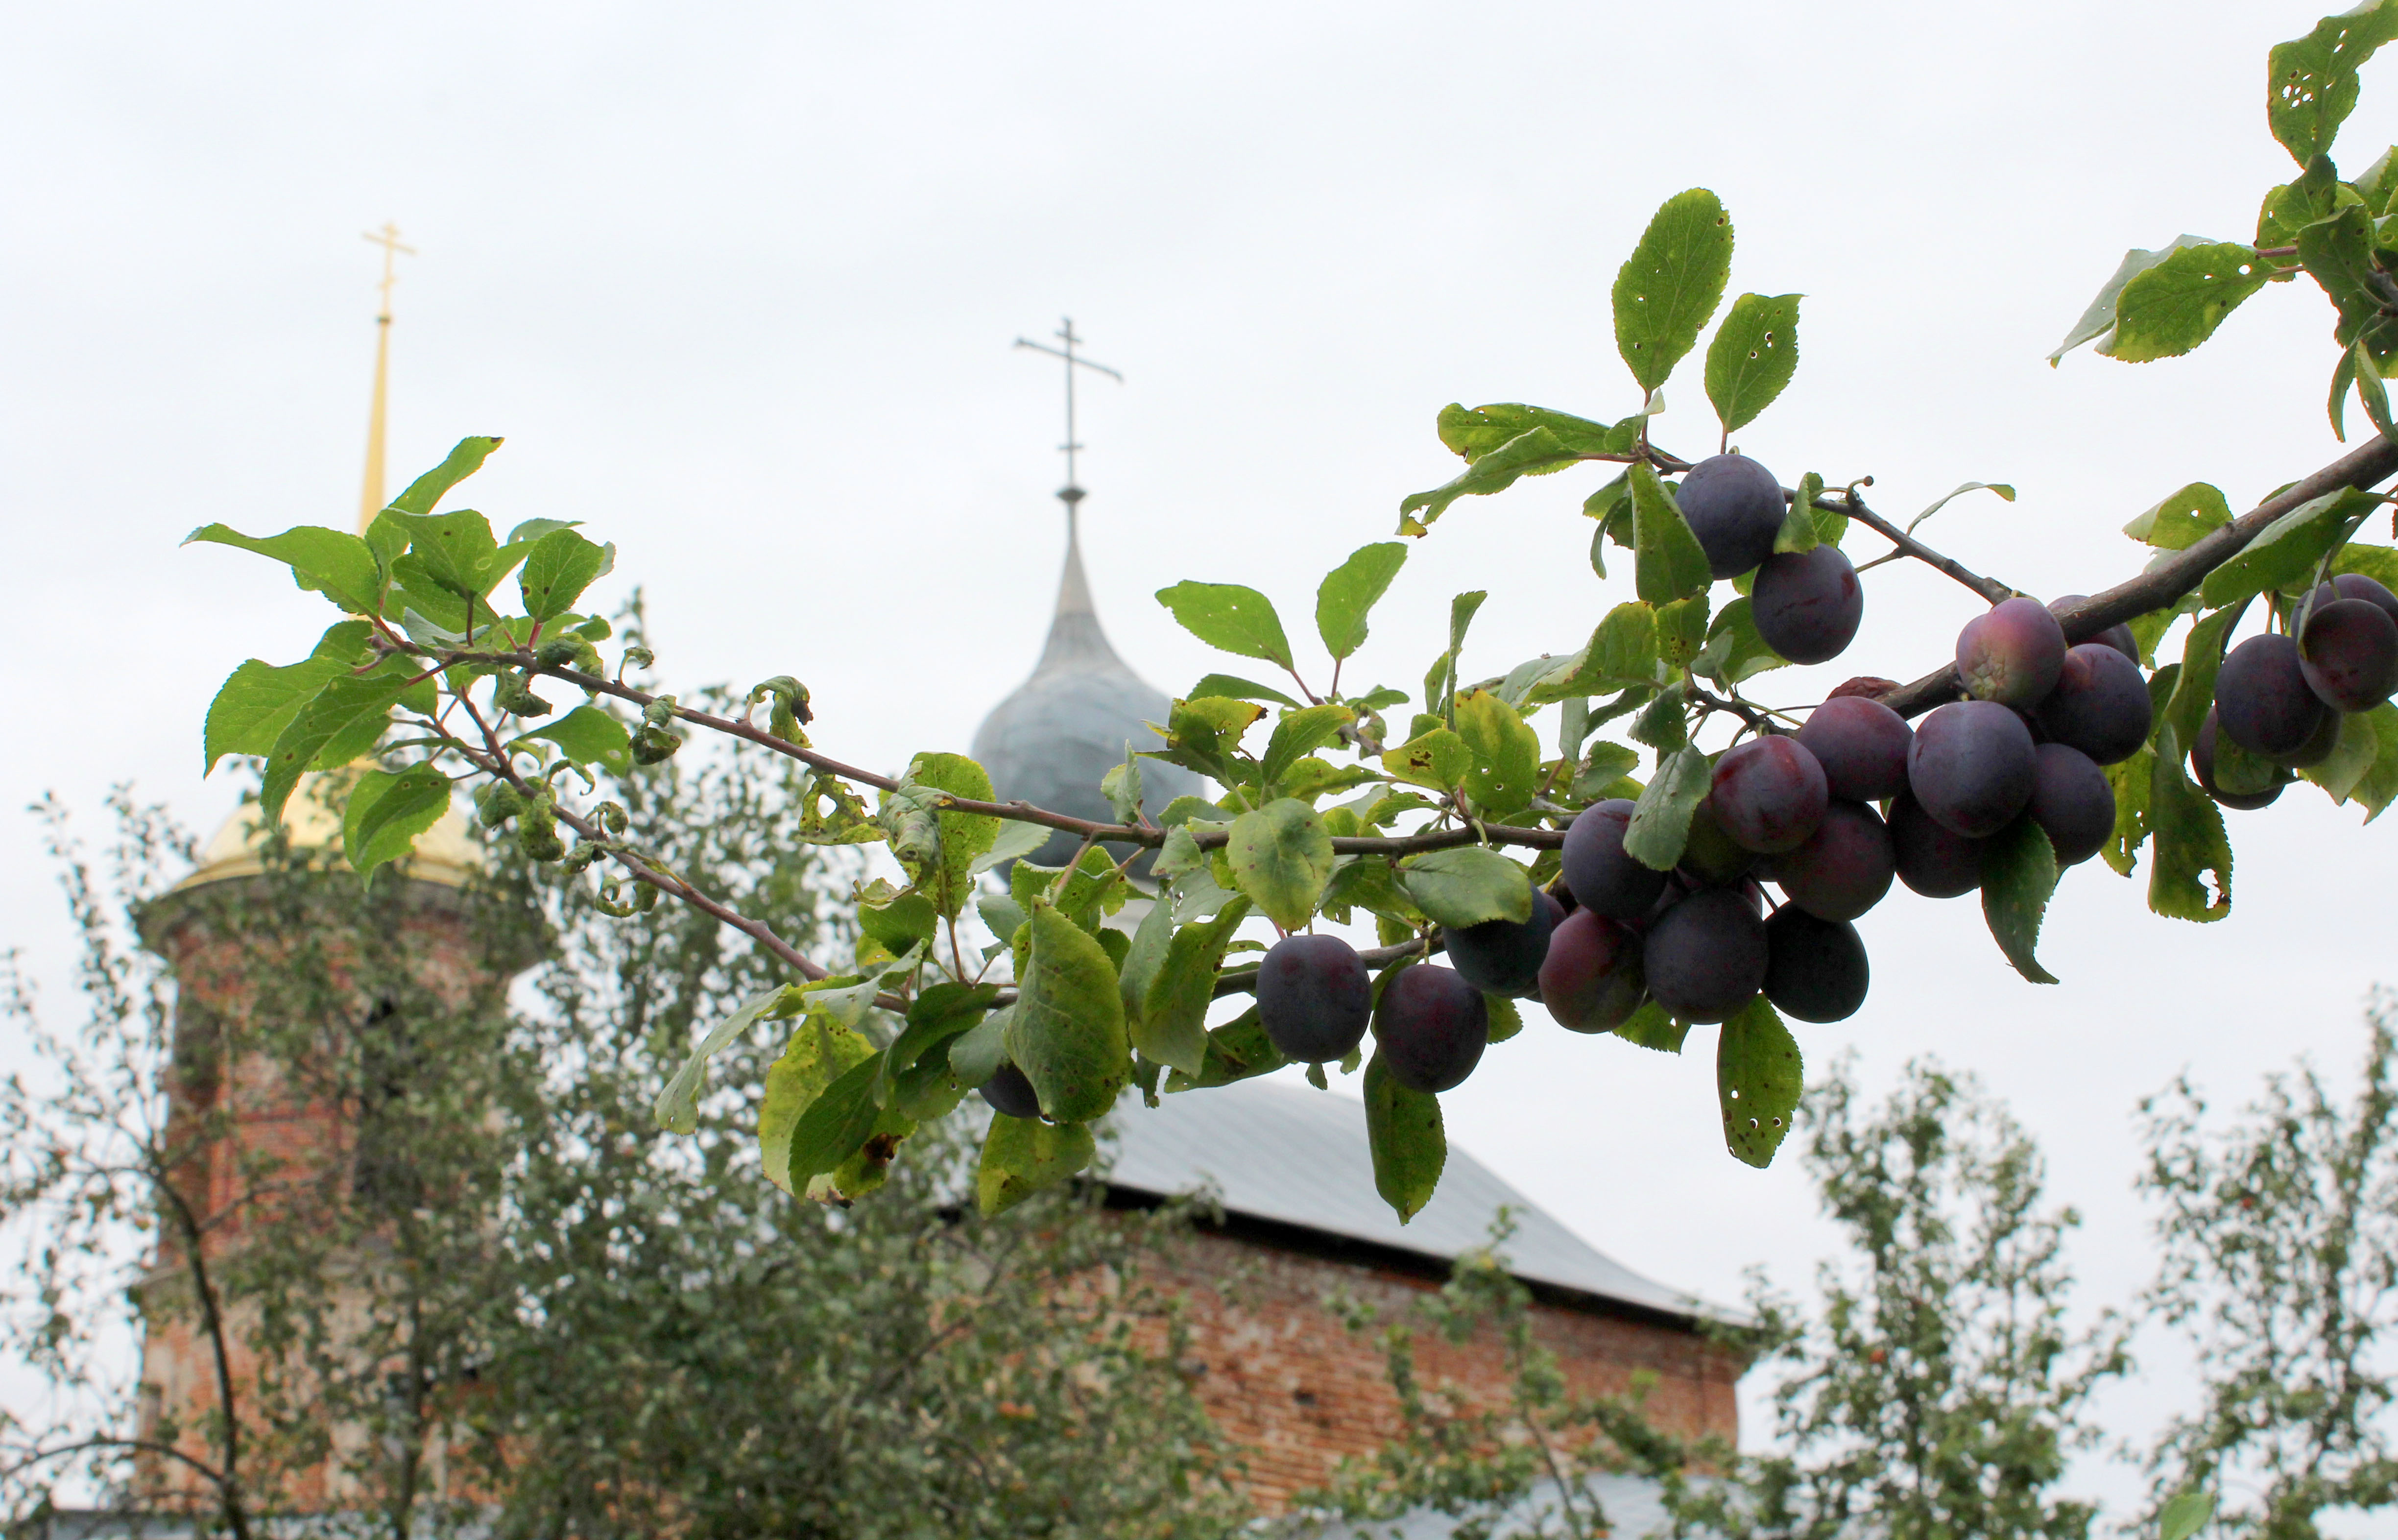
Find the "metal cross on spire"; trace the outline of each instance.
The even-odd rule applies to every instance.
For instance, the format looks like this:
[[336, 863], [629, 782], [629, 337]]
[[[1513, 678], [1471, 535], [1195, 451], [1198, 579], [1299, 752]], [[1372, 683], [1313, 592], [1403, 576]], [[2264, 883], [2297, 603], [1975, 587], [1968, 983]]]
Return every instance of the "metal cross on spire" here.
[[1086, 494], [1075, 479], [1075, 455], [1083, 446], [1076, 440], [1076, 367], [1091, 369], [1124, 383], [1124, 376], [1116, 370], [1080, 356], [1075, 350], [1084, 341], [1075, 334], [1071, 318], [1067, 317], [1056, 335], [1064, 344], [1062, 348], [1018, 337], [1014, 346], [1036, 350], [1065, 360], [1066, 440], [1060, 447], [1066, 457], [1067, 472], [1066, 485], [1056, 493], [1066, 504], [1071, 516]]
[[383, 248], [384, 257], [377, 320], [377, 347], [358, 532], [363, 534], [384, 506], [384, 464], [389, 339], [392, 317], [391, 293], [396, 281], [395, 261], [397, 254], [415, 254], [414, 250], [400, 243], [396, 224], [387, 223], [380, 232], [366, 232], [363, 238]]

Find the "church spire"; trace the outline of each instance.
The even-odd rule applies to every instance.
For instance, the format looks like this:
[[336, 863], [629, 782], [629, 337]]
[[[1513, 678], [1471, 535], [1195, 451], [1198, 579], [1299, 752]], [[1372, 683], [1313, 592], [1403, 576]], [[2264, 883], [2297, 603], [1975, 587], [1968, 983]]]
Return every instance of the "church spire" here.
[[1098, 627], [1079, 548], [1079, 507], [1088, 494], [1076, 479], [1076, 454], [1084, 447], [1076, 437], [1076, 368], [1091, 369], [1123, 383], [1121, 371], [1083, 357], [1076, 351], [1084, 342], [1067, 317], [1055, 335], [1063, 343], [1062, 348], [1019, 337], [1014, 345], [1046, 353], [1064, 361], [1066, 435], [1060, 448], [1066, 458], [1066, 483], [1056, 494], [1065, 506], [1068, 540], [1052, 626], [1035, 676], [1067, 669], [1124, 668]]
[[395, 261], [397, 254], [415, 254], [412, 249], [400, 244], [396, 225], [387, 222], [380, 232], [368, 232], [363, 237], [384, 249], [384, 271], [380, 284], [377, 343], [359, 526], [361, 535], [385, 506], [385, 440], [389, 338], [392, 320], [391, 292], [396, 282]]

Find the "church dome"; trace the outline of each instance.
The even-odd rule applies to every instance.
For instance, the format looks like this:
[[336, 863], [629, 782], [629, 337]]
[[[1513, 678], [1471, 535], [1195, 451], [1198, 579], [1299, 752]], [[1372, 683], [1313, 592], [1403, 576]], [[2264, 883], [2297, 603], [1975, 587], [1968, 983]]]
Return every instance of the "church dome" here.
[[[971, 753], [991, 777], [997, 801], [1022, 800], [1048, 810], [1112, 822], [1115, 815], [1098, 788], [1102, 776], [1124, 762], [1127, 750], [1153, 749], [1162, 741], [1149, 724], [1165, 723], [1169, 697], [1138, 677], [1111, 649], [1095, 614], [1081, 559], [1072, 506], [1070, 501], [1067, 550], [1053, 624], [1032, 676], [989, 714], [975, 734]], [[1202, 778], [1188, 770], [1152, 759], [1140, 761], [1145, 809], [1152, 817], [1178, 796], [1204, 793]], [[1060, 866], [1071, 858], [1080, 840], [1059, 831], [1029, 858], [1039, 865]]]

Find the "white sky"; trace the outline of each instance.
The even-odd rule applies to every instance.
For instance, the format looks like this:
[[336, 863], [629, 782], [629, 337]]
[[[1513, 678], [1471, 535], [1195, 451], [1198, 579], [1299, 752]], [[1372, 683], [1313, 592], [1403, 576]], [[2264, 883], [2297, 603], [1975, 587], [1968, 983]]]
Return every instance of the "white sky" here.
[[[16, 581], [1, 635], [16, 668], [0, 804], [58, 790], [97, 831], [102, 789], [121, 777], [213, 827], [236, 789], [197, 777], [205, 702], [241, 658], [296, 659], [332, 616], [255, 557], [175, 542], [211, 519], [256, 533], [355, 517], [377, 257], [357, 233], [393, 219], [424, 255], [404, 263], [394, 354], [393, 489], [469, 431], [510, 439], [462, 499], [494, 518], [579, 517], [623, 549], [607, 594], [643, 581], [676, 685], [797, 673], [814, 689], [821, 746], [877, 767], [965, 742], [1036, 655], [1058, 560], [1056, 367], [1008, 349], [1069, 313], [1129, 383], [1085, 392], [1086, 556], [1117, 648], [1169, 692], [1220, 664], [1147, 596], [1185, 575], [1259, 586], [1306, 638], [1317, 576], [1458, 466], [1431, 431], [1441, 404], [1523, 399], [1612, 419], [1638, 404], [1611, 344], [1607, 286], [1657, 202], [1693, 183], [1717, 189], [1738, 224], [1732, 290], [1806, 292], [1793, 392], [1740, 439], [1784, 479], [1877, 477], [1878, 506], [1906, 515], [1966, 479], [2014, 481], [2022, 501], [1963, 500], [1925, 532], [1969, 564], [2041, 594], [2099, 588], [2138, 570], [2121, 522], [2187, 480], [2215, 480], [2240, 507], [2337, 453], [2323, 416], [2330, 310], [2310, 285], [2263, 294], [2190, 360], [2041, 362], [2127, 246], [2248, 232], [2259, 195], [2294, 169], [2262, 127], [2263, 51], [2322, 14], [2310, 3], [1924, 7], [1832, 0], [1811, 6], [10, 6], [0, 94], [0, 520]], [[2132, 1103], [2186, 1065], [2225, 1102], [2302, 1052], [2348, 1075], [2365, 991], [2387, 977], [2387, 843], [2308, 789], [2236, 822], [2237, 912], [2205, 928], [2159, 919], [2095, 862], [2065, 885], [2042, 952], [2062, 988], [2020, 982], [1966, 905], [1894, 896], [1865, 922], [1877, 985], [1858, 1018], [1799, 1034], [1817, 1062], [1852, 1045], [1878, 1087], [1918, 1052], [1981, 1072], [2047, 1146], [2057, 1193], [2088, 1216], [2075, 1250], [2089, 1301], [2122, 1301], [2151, 1267], [2144, 1215], [2130, 1195]], [[1659, 1277], [1731, 1298], [1750, 1263], [1796, 1286], [1830, 1241], [1793, 1162], [1758, 1175], [1722, 1153], [1707, 1044], [1678, 1061], [1538, 1024], [1446, 1100], [1453, 1137], [1607, 1250]], [[1593, 579], [1579, 507], [1595, 470], [1458, 505], [1413, 557], [1351, 677], [1416, 687], [1454, 590], [1492, 588], [1465, 660], [1469, 677], [1578, 644], [1629, 582]], [[1760, 693], [1795, 702], [1855, 671], [1909, 678], [1940, 660], [1976, 601], [1928, 572], [1877, 571], [1859, 642], [1813, 682], [1774, 675]], [[30, 818], [0, 820], [0, 943], [23, 946], [63, 1000], [67, 938]], [[2378, 64], [2340, 148], [2352, 171], [2398, 134], [2398, 65]], [[2160, 1343], [2150, 1375], [2109, 1402], [2119, 1431], [2137, 1434], [2185, 1388]], [[1713, 441], [1694, 362], [1670, 385], [1660, 441], [1694, 453]]]

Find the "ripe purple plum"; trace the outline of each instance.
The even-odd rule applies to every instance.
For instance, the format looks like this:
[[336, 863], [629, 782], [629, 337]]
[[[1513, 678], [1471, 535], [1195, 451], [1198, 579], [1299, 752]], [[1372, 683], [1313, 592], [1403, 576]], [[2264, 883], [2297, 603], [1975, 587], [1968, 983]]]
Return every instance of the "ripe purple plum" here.
[[1663, 890], [1666, 874], [1639, 862], [1623, 849], [1623, 837], [1636, 804], [1627, 799], [1612, 799], [1591, 805], [1577, 816], [1564, 836], [1561, 856], [1563, 879], [1579, 905], [1616, 921], [1637, 921], [1645, 916]]
[[1632, 1016], [1646, 997], [1641, 939], [1627, 927], [1585, 909], [1568, 915], [1555, 929], [1539, 977], [1539, 995], [1554, 1019], [1568, 1030], [1588, 1033], [1610, 1033]]
[[[2148, 686], [2137, 666], [2111, 645], [2093, 642], [2068, 650], [2054, 691], [2035, 708], [2034, 715], [2047, 740], [2075, 747], [2101, 766], [2127, 759], [2146, 743], [2154, 712]], [[2392, 629], [2393, 658], [2398, 658], [2398, 629]]]
[[2189, 757], [2193, 776], [2203, 790], [2220, 805], [2238, 811], [2257, 810], [2270, 804], [2282, 794], [2285, 783], [2278, 782], [2267, 790], [2254, 793], [2235, 793], [2223, 791], [2214, 779], [2218, 724], [2216, 710], [2211, 707], [2192, 742]]
[[1643, 939], [1642, 966], [1651, 997], [1673, 1017], [1697, 1022], [1721, 1022], [1736, 1012], [1762, 988], [1768, 959], [1764, 922], [1739, 889], [1720, 886], [1693, 893], [1661, 915]]
[[1982, 884], [1981, 855], [1984, 841], [1963, 837], [1935, 821], [1910, 794], [1903, 792], [1893, 801], [1888, 825], [1893, 843], [1897, 877], [1918, 894], [1932, 898], [1950, 898], [1974, 891]]
[[1337, 936], [1299, 934], [1286, 937], [1267, 952], [1259, 967], [1256, 995], [1260, 1023], [1276, 1050], [1290, 1060], [1326, 1063], [1343, 1059], [1362, 1042], [1369, 1023], [1373, 1003], [1368, 970], [1354, 948]]
[[1803, 552], [1769, 555], [1758, 568], [1751, 593], [1752, 617], [1761, 639], [1779, 655], [1795, 664], [1820, 664], [1839, 655], [1853, 640], [1862, 617], [1863, 593], [1853, 565], [1837, 547], [1824, 544]]
[[[2119, 623], [2088, 639], [2090, 642], [2106, 645], [2121, 653], [2136, 667], [2142, 661], [2136, 640], [2128, 625]], [[2051, 601], [2048, 607], [2053, 614], [2057, 614], [2073, 604], [2082, 601], [2088, 596], [2080, 594], [2068, 594]]]
[[2340, 599], [2316, 605], [2308, 620], [2301, 649], [2301, 672], [2308, 685], [2324, 703], [2340, 712], [2364, 711], [2389, 698], [2398, 687], [2398, 624], [2369, 600]]
[[1825, 1023], [1847, 1019], [1862, 1006], [1869, 986], [1869, 966], [1865, 946], [1853, 925], [1821, 918], [1793, 907], [1785, 907], [1764, 925], [1770, 956], [1763, 988], [1769, 1001], [1784, 1015], [1807, 1022]]
[[1832, 697], [1816, 707], [1794, 737], [1820, 762], [1830, 797], [1856, 802], [1874, 802], [1896, 795], [1906, 789], [1907, 755], [1914, 733], [1904, 719], [1878, 700], [1853, 696]]
[[1529, 915], [1524, 923], [1498, 920], [1462, 927], [1442, 927], [1443, 945], [1454, 967], [1471, 985], [1483, 992], [1512, 996], [1530, 993], [1535, 988], [1556, 924], [1564, 917], [1562, 907], [1547, 894], [1535, 889]]
[[1890, 833], [1879, 815], [1871, 807], [1856, 802], [1833, 801], [1814, 833], [1798, 847], [1775, 858], [1775, 877], [1792, 905], [1825, 921], [1845, 922], [1866, 912], [1887, 894], [1895, 871], [1895, 855]]
[[2360, 574], [2339, 574], [2316, 588], [2314, 601], [2318, 607], [2340, 599], [2363, 600], [2374, 603], [2398, 624], [2398, 596], [2377, 580]]
[[1042, 1115], [1036, 1093], [1028, 1076], [1010, 1060], [1003, 1060], [998, 1069], [978, 1089], [983, 1100], [999, 1114], [1025, 1120], [1039, 1120]]
[[1745, 849], [1768, 855], [1792, 849], [1812, 833], [1829, 800], [1824, 771], [1814, 756], [1789, 736], [1771, 735], [1751, 739], [1726, 750], [1715, 767], [1709, 798], [1714, 817], [1732, 841]]
[[2276, 759], [2304, 753], [2323, 725], [2327, 709], [2308, 684], [2297, 642], [2284, 634], [2259, 634], [2234, 646], [2222, 661], [2215, 687], [2218, 729], [2233, 742], [2256, 754]]
[[1373, 1017], [1373, 1033], [1391, 1076], [1405, 1087], [1428, 1094], [1445, 1091], [1463, 1082], [1476, 1066], [1489, 1039], [1488, 1007], [1482, 994], [1453, 969], [1427, 963], [1407, 967], [1387, 981]]
[[1785, 514], [1786, 502], [1777, 478], [1756, 461], [1734, 453], [1700, 461], [1684, 475], [1675, 491], [1676, 504], [1708, 558], [1713, 578], [1730, 578], [1758, 567], [1770, 556]]
[[1937, 823], [1968, 839], [1986, 838], [2006, 826], [2029, 804], [2035, 777], [2034, 743], [2022, 717], [2008, 707], [1989, 700], [1947, 703], [1932, 711], [1916, 730], [1909, 755], [1908, 777], [1912, 796]]
[[2063, 743], [2047, 743], [2036, 749], [2036, 782], [2028, 813], [2048, 836], [2060, 867], [2077, 864], [2096, 854], [2113, 833], [2116, 820], [2116, 798], [2104, 772], [2091, 757]]
[[2041, 701], [2056, 684], [2067, 649], [2062, 628], [2049, 609], [2035, 600], [2019, 596], [2002, 601], [1967, 623], [1958, 635], [1955, 661], [1960, 679], [1968, 694], [1977, 700], [2027, 709]]

